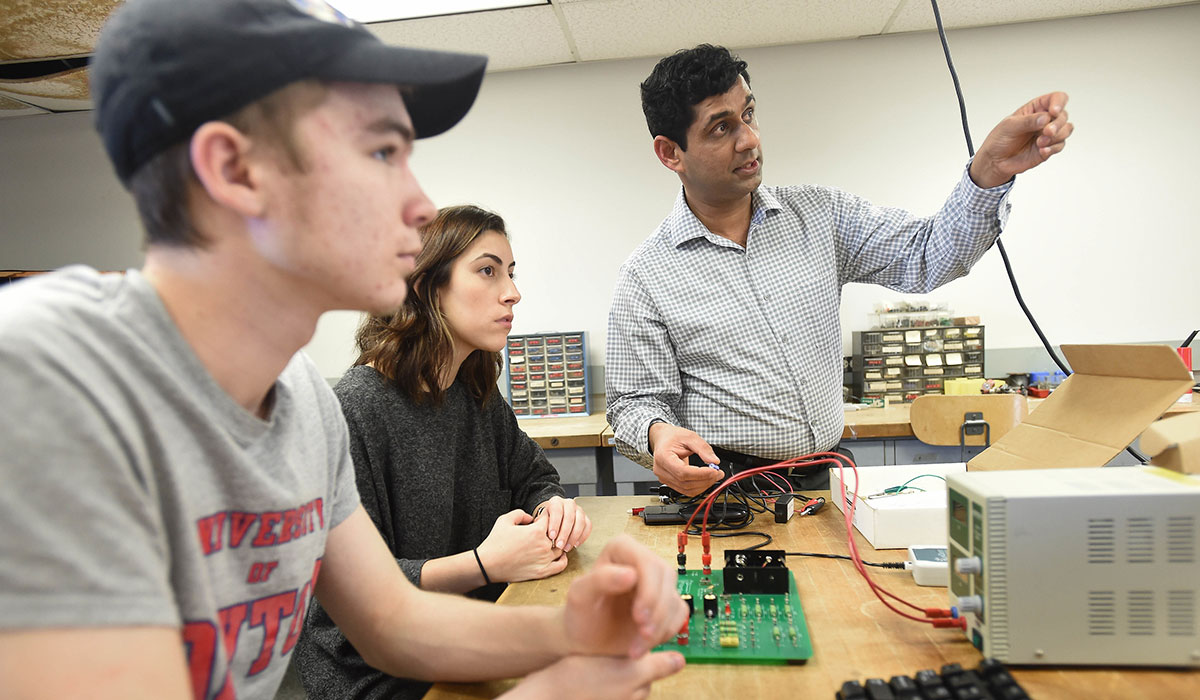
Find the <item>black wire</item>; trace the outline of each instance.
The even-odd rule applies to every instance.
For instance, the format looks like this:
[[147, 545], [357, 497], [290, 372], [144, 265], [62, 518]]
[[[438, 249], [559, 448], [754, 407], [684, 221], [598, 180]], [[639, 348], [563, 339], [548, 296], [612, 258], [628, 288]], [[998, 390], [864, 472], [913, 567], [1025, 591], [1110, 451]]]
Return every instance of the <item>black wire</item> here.
[[728, 531], [711, 533], [711, 537], [728, 537], [757, 536], [765, 539], [761, 542], [744, 548], [746, 551], [758, 549], [770, 544], [774, 539], [767, 533], [756, 531], [732, 532]]
[[[852, 557], [848, 555], [821, 553], [799, 552], [785, 552], [785, 556], [803, 556], [833, 559], [841, 559], [853, 561]], [[862, 561], [863, 565], [889, 569], [904, 569], [906, 565], [902, 562], [872, 562]]]
[[[1017, 302], [1034, 330], [1046, 351], [1058, 367], [1065, 375], [1070, 376], [1072, 372], [1056, 353], [1026, 304], [1021, 293], [1009, 258], [1002, 241], [998, 238], [996, 243]], [[932, 7], [940, 40], [943, 48], [948, 68], [952, 78], [960, 110], [960, 115], [969, 156], [973, 158], [975, 154], [970, 133], [964, 100], [959, 79], [953, 64], [938, 6], [937, 0], [931, 0]], [[1149, 460], [1130, 444], [1125, 450], [1143, 465]]]
[[1179, 347], [1188, 347], [1199, 331], [1193, 330], [1187, 338]]
[[[759, 488], [753, 482], [756, 476], [745, 480], [734, 482], [721, 493], [721, 498], [713, 503], [714, 508], [710, 515], [708, 530], [713, 537], [724, 537], [753, 535], [765, 538], [763, 542], [750, 546], [745, 549], [757, 549], [773, 542], [771, 535], [760, 532], [731, 532], [746, 528], [755, 520], [755, 513], [769, 513], [773, 511], [766, 503], [767, 498], [774, 498], [787, 493], [793, 493], [795, 498], [807, 500], [804, 496], [788, 491], [781, 491], [772, 485], [768, 488], [762, 488], [760, 493], [745, 490], [744, 485], [748, 480], [750, 488]], [[695, 497], [670, 497], [666, 500], [680, 504], [680, 516], [689, 517], [701, 507], [702, 502], [711, 491], [706, 492]], [[688, 535], [701, 535], [701, 524], [695, 524], [686, 531]], [[717, 515], [714, 507], [721, 504], [721, 511]], [[730, 503], [731, 496], [736, 502]]]
[[964, 134], [970, 158], [975, 154], [969, 128], [964, 98], [962, 92], [960, 82], [952, 62], [948, 45], [944, 30], [939, 8], [935, 0], [931, 0], [940, 40], [947, 60], [947, 64], [951, 75], [957, 96]]
[[[754, 520], [754, 513], [747, 507], [740, 511], [736, 508], [736, 504], [730, 504], [727, 499], [721, 503], [722, 509], [720, 514], [714, 515], [710, 511], [710, 519], [707, 527], [709, 531], [742, 529], [746, 527]], [[680, 515], [685, 518], [689, 517], [699, 508], [699, 504], [680, 505]], [[686, 531], [691, 535], [699, 535], [701, 531], [699, 521]]]

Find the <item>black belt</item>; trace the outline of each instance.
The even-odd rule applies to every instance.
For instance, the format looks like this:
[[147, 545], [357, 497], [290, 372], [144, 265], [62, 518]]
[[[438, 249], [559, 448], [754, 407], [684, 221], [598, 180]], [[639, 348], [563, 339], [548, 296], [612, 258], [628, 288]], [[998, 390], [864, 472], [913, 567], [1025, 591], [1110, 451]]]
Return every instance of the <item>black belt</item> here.
[[[732, 472], [737, 473], [747, 469], [775, 464], [786, 460], [763, 458], [745, 454], [714, 446], [714, 451], [721, 460], [720, 466], [724, 468], [732, 467]], [[809, 473], [823, 469], [827, 469], [829, 465], [825, 463], [816, 463], [808, 466], [802, 463], [791, 467], [792, 473]], [[829, 451], [854, 459], [849, 450], [843, 448], [839, 445]], [[691, 459], [691, 463], [696, 466], [705, 466], [705, 462], [694, 454]]]
[[[773, 472], [785, 477], [790, 477], [794, 487], [798, 489], [828, 489], [828, 463], [817, 461], [825, 458], [816, 458], [811, 465], [802, 464], [795, 466], [782, 468]], [[721, 468], [728, 474], [736, 474], [751, 468], [776, 464], [784, 460], [763, 458], [717, 447], [713, 447], [714, 451], [721, 460]], [[853, 455], [849, 450], [838, 445], [827, 451], [837, 453], [853, 460]], [[704, 466], [704, 461], [692, 454], [691, 463], [696, 466]]]

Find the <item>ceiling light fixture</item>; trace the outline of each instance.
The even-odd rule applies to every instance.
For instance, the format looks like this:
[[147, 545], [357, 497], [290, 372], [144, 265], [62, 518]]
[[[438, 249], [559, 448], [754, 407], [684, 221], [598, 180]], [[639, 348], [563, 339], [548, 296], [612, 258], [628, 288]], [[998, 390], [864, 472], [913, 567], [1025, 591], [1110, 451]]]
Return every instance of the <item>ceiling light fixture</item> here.
[[549, 4], [549, 0], [328, 0], [331, 5], [344, 14], [361, 23], [381, 22], [474, 12]]

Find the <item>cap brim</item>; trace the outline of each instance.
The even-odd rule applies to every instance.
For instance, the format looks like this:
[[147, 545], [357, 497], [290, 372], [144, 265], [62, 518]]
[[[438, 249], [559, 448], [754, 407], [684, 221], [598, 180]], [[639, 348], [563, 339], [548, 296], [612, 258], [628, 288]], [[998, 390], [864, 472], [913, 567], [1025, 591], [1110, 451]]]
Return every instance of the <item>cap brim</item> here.
[[321, 65], [316, 76], [323, 79], [352, 82], [389, 83], [408, 88], [405, 92], [405, 104], [413, 123], [417, 138], [436, 136], [450, 129], [466, 115], [476, 98], [485, 72], [487, 57], [482, 55], [433, 51], [391, 46], [382, 42], [360, 42]]

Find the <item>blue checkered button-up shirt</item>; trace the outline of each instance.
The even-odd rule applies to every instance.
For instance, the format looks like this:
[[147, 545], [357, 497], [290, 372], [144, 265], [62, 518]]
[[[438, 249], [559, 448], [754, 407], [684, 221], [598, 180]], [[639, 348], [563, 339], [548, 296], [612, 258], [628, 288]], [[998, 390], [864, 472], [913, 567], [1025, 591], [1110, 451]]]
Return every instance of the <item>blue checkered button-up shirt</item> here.
[[853, 282], [879, 284], [898, 291], [924, 293], [965, 274], [998, 238], [1010, 207], [1007, 196], [1011, 183], [983, 191], [965, 173], [937, 215], [920, 219], [900, 209], [879, 207], [844, 191], [820, 186], [760, 187], [754, 193], [746, 248], [709, 231], [689, 209], [682, 189], [669, 216], [630, 256], [620, 270], [609, 318], [606, 373], [607, 417], [616, 434], [619, 452], [643, 464], [651, 464], [646, 433], [655, 419], [692, 429], [713, 446], [770, 459], [783, 459], [836, 446], [843, 430], [840, 304], [841, 286]]

